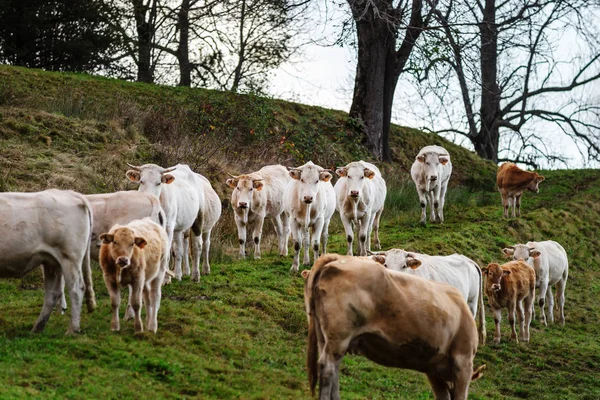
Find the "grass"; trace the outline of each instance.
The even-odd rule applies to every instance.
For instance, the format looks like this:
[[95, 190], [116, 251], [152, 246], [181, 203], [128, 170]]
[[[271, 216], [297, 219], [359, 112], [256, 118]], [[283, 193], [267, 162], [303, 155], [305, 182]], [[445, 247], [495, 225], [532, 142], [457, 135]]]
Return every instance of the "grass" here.
[[[123, 323], [121, 333], [110, 332], [109, 299], [97, 267], [93, 273], [99, 308], [94, 314], [82, 314], [82, 334], [65, 337], [69, 316], [54, 313], [42, 335], [29, 333], [43, 302], [41, 274], [37, 271], [20, 280], [0, 279], [0, 398], [309, 398], [305, 362], [307, 324], [303, 306], [303, 278], [288, 273], [292, 257], [279, 258], [271, 224], [265, 224], [263, 259], [239, 261], [231, 207], [226, 208], [213, 236], [212, 273], [198, 284], [186, 279], [164, 287], [158, 334], [134, 335], [132, 323]], [[125, 163], [161, 162], [180, 156], [210, 178], [223, 199], [230, 195], [222, 179], [227, 171], [235, 173], [259, 164], [280, 161], [292, 166], [311, 157], [328, 166], [366, 156], [352, 122], [342, 113], [284, 102], [214, 92], [128, 83], [82, 75], [53, 73], [0, 66], [0, 190], [32, 191], [54, 186], [90, 193], [130, 188], [124, 178]], [[502, 343], [486, 345], [479, 350], [474, 364], [488, 364], [484, 377], [470, 386], [472, 399], [567, 398], [600, 399], [600, 380], [596, 379], [600, 363], [600, 241], [600, 171], [545, 171], [539, 194], [524, 194], [521, 219], [503, 219], [499, 193], [493, 190], [494, 166], [436, 137], [396, 126], [392, 140], [395, 163], [381, 166], [389, 188], [380, 234], [383, 248], [403, 248], [431, 254], [464, 253], [482, 265], [503, 259], [500, 250], [508, 245], [534, 240], [554, 239], [565, 246], [571, 263], [566, 295], [566, 326], [532, 324], [532, 342], [518, 345], [509, 340], [509, 327], [504, 317]], [[344, 399], [430, 399], [434, 397], [422, 373], [384, 368], [358, 356], [346, 356], [341, 371], [341, 392]], [[453, 157], [454, 171], [445, 209], [446, 224], [420, 226], [418, 198], [407, 174], [418, 147], [435, 143], [447, 146]], [[335, 214], [330, 229], [330, 251], [344, 253], [346, 245], [339, 217]], [[490, 343], [494, 325], [488, 310], [487, 328]]]

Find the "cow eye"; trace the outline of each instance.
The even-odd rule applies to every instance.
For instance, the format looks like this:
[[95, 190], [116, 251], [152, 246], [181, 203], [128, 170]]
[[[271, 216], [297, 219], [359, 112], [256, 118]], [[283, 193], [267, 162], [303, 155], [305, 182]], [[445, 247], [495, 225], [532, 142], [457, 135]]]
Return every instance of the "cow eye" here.
[[160, 181], [159, 183], [156, 183], [156, 186], [160, 186], [161, 185]]
[[318, 184], [319, 180], [318, 180], [314, 183], [317, 184]]
[[360, 179], [364, 179], [364, 176], [361, 176]]
[[301, 179], [301, 182], [304, 183], [304, 179]]
[[352, 177], [351, 176], [347, 176], [348, 179], [352, 179]]
[[140, 185], [143, 185], [144, 183], [145, 182], [140, 180]]
[[119, 244], [115, 241], [113, 241], [114, 246], [115, 245], [117, 245]]
[[248, 190], [252, 191], [253, 189], [253, 187], [249, 187], [251, 188]]

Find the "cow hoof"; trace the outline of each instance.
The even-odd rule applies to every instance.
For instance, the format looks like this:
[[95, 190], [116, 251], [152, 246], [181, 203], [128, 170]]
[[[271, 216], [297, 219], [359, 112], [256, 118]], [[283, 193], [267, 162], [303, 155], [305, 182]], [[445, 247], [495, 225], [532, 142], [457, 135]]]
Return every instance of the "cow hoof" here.
[[256, 260], [260, 260], [261, 258], [261, 256], [259, 255], [255, 255], [254, 258]]
[[499, 344], [501, 340], [500, 338], [494, 338], [494, 340], [493, 340], [495, 344]]
[[69, 328], [65, 334], [65, 335], [70, 336], [74, 336], [80, 333], [80, 328]]
[[67, 308], [62, 308], [60, 314], [61, 312], [61, 315], [65, 314], [65, 313], [67, 310]]
[[202, 271], [202, 275], [209, 275], [211, 271], [210, 272], [210, 268], [203, 268]]
[[298, 267], [297, 265], [293, 265], [290, 269], [290, 272], [294, 273], [298, 273]]
[[175, 275], [175, 276], [174, 278], [179, 281], [183, 280], [182, 279], [182, 275]]
[[198, 276], [192, 276], [191, 279], [192, 282], [200, 282], [200, 277]]

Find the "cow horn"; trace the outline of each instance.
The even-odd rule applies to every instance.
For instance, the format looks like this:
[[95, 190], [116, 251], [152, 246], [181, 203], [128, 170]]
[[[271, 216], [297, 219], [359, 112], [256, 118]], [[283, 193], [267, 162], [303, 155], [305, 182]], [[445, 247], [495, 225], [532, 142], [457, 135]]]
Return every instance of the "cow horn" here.
[[286, 165], [286, 169], [289, 171], [296, 170], [298, 169], [294, 167], [287, 167]]
[[141, 171], [141, 167], [137, 166], [127, 163], [128, 166], [132, 169], [137, 171]]
[[255, 182], [259, 182], [263, 181], [263, 178], [259, 178], [261, 179], [254, 179], [251, 181]]
[[176, 165], [175, 167], [171, 167], [169, 168], [163, 169], [162, 174], [168, 173], [173, 171], [177, 169]]
[[231, 174], [229, 173], [227, 173], [231, 178], [235, 179], [239, 179], [239, 177]]

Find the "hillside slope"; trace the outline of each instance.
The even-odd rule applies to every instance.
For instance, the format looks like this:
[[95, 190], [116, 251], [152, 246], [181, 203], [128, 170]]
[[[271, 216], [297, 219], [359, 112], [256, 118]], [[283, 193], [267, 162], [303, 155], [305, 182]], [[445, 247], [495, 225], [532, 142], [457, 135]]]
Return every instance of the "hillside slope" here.
[[[124, 323], [122, 333], [110, 333], [110, 305], [99, 269], [93, 271], [99, 307], [93, 315], [82, 314], [82, 335], [65, 337], [69, 316], [53, 314], [43, 335], [28, 333], [41, 308], [43, 292], [39, 271], [21, 280], [0, 280], [0, 398], [310, 398], [305, 370], [306, 324], [302, 295], [303, 279], [288, 272], [292, 259], [277, 257], [272, 232], [265, 237], [262, 260], [236, 260], [237, 247], [231, 213], [223, 214], [213, 241], [212, 273], [197, 284], [185, 278], [164, 288], [158, 333], [134, 336], [132, 324]], [[166, 166], [180, 157], [211, 178], [223, 198], [229, 194], [223, 182], [225, 171], [237, 172], [275, 161], [291, 165], [311, 159], [328, 166], [366, 155], [346, 114], [319, 108], [217, 92], [134, 84], [81, 75], [59, 74], [0, 66], [0, 190], [37, 190], [49, 187], [73, 188], [86, 193], [109, 191], [128, 187], [124, 177], [125, 163], [163, 162]], [[524, 194], [521, 219], [503, 219], [499, 193], [492, 191], [494, 166], [475, 157], [470, 152], [414, 130], [395, 127], [393, 140], [396, 162], [383, 168], [390, 187], [382, 220], [381, 237], [383, 248], [402, 248], [433, 254], [464, 253], [482, 265], [502, 259], [501, 248], [518, 242], [552, 239], [564, 244], [570, 258], [570, 271], [566, 294], [566, 326], [532, 324], [532, 343], [516, 345], [508, 339], [508, 321], [503, 317], [503, 343], [481, 347], [474, 364], [488, 364], [484, 377], [471, 386], [472, 399], [595, 399], [600, 398], [600, 324], [600, 174], [597, 170], [541, 172], [546, 176], [538, 194]], [[453, 187], [448, 191], [445, 225], [422, 226], [418, 223], [420, 211], [414, 185], [407, 182], [409, 165], [419, 147], [434, 142], [448, 147], [454, 159]], [[340, 373], [342, 398], [433, 399], [426, 377], [416, 372], [386, 369], [357, 356], [346, 356]], [[331, 252], [346, 252], [343, 231], [337, 213], [330, 229]], [[487, 311], [488, 343], [493, 331], [493, 320]]]

